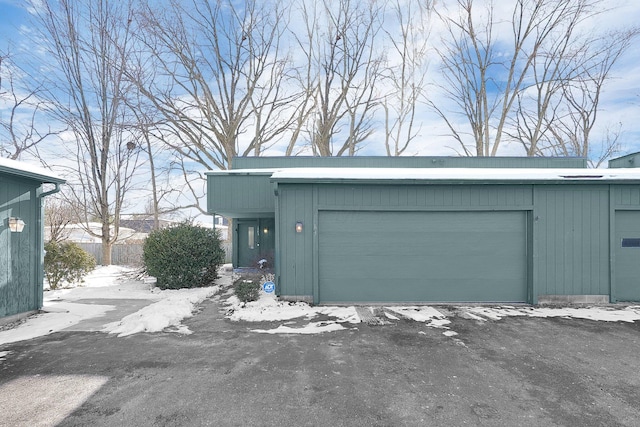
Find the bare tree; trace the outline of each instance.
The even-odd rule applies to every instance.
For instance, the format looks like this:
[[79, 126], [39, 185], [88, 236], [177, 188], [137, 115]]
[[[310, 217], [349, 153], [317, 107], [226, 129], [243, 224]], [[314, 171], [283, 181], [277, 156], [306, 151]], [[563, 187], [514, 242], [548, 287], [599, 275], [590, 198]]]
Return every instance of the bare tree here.
[[[384, 56], [376, 42], [382, 27], [382, 6], [375, 2], [362, 2], [351, 0], [326, 0], [319, 2], [301, 0], [300, 4], [304, 33], [294, 34], [305, 61], [302, 67], [306, 70], [301, 81], [304, 93], [313, 100], [309, 122], [310, 143], [314, 154], [322, 156], [343, 155], [354, 155], [362, 142], [373, 133], [373, 114], [380, 102], [380, 97], [376, 90], [376, 83], [380, 77]], [[335, 143], [338, 137], [344, 138], [342, 143]]]
[[516, 121], [512, 124], [513, 132], [505, 132], [510, 136], [521, 143], [529, 156], [538, 155], [575, 156], [591, 158], [593, 166], [601, 164], [604, 158], [612, 155], [617, 151], [620, 131], [609, 128], [600, 148], [600, 155], [596, 155], [591, 146], [591, 134], [596, 123], [602, 90], [611, 73], [612, 68], [638, 35], [638, 29], [618, 30], [604, 34], [587, 34], [578, 38], [571, 35], [576, 26], [572, 24], [566, 31], [560, 34], [549, 50], [535, 59], [532, 69], [535, 83], [518, 94]]
[[589, 41], [590, 49], [581, 53], [577, 61], [578, 74], [576, 78], [564, 80], [561, 88], [562, 92], [562, 102], [561, 109], [563, 115], [561, 120], [550, 120], [548, 126], [553, 137], [549, 148], [556, 155], [589, 157], [594, 165], [600, 165], [604, 159], [617, 151], [620, 128], [614, 129], [608, 128], [604, 139], [601, 143], [600, 154], [596, 156], [593, 148], [592, 133], [598, 116], [601, 93], [604, 86], [610, 75], [612, 67], [624, 52], [629, 48], [640, 32], [638, 29], [615, 31]]
[[59, 195], [45, 198], [44, 222], [49, 231], [49, 241], [61, 242], [65, 240], [69, 237], [69, 232], [68, 225], [81, 221], [81, 218], [77, 217], [76, 213], [83, 210], [78, 207], [75, 207], [65, 198]]
[[[510, 45], [506, 49], [506, 41], [497, 39], [499, 18], [495, 17], [495, 8], [490, 2], [484, 11], [479, 11], [473, 0], [457, 0], [458, 12], [451, 16], [444, 10], [438, 11], [447, 31], [438, 52], [441, 59], [444, 83], [440, 87], [452, 100], [455, 108], [450, 109], [430, 103], [444, 121], [466, 155], [495, 156], [505, 136], [517, 136], [527, 147], [529, 155], [540, 153], [538, 142], [548, 137], [545, 121], [554, 110], [554, 97], [560, 96], [563, 87], [577, 78], [585, 67], [581, 60], [590, 68], [594, 67], [589, 58], [596, 53], [592, 45], [579, 38], [575, 27], [588, 18], [596, 16], [601, 0], [517, 0], [511, 12]], [[517, 102], [523, 100], [527, 91], [534, 94], [533, 110], [525, 112]], [[508, 126], [513, 123], [520, 127], [507, 133]], [[465, 125], [459, 125], [456, 115], [464, 117]]]
[[391, 65], [386, 69], [385, 82], [390, 86], [390, 92], [384, 97], [383, 105], [385, 116], [385, 148], [388, 156], [398, 156], [404, 153], [412, 141], [417, 137], [421, 127], [415, 116], [419, 110], [419, 105], [425, 95], [429, 30], [430, 16], [433, 5], [431, 1], [410, 0], [407, 2], [396, 0], [391, 7], [396, 20], [397, 28], [393, 28], [393, 34], [387, 29], [387, 35], [392, 47], [392, 53], [389, 59]]
[[144, 44], [155, 60], [154, 66], [164, 78], [154, 79], [151, 85], [140, 82], [140, 89], [163, 115], [173, 136], [164, 140], [186, 163], [194, 162], [208, 169], [230, 169], [233, 156], [259, 155], [277, 139], [287, 132], [295, 114], [289, 103], [298, 96], [287, 92], [284, 83], [287, 58], [282, 54], [280, 44], [285, 25], [284, 12], [278, 2], [246, 1], [241, 6], [229, 0], [199, 1], [187, 2], [171, 1], [170, 13], [162, 13], [149, 5], [142, 16]]
[[25, 79], [20, 78], [24, 74], [12, 60], [10, 53], [0, 52], [0, 110], [5, 109], [0, 112], [0, 156], [12, 159], [18, 159], [23, 152], [35, 149], [38, 144], [59, 134], [61, 131], [44, 122], [41, 118], [45, 115], [46, 103], [38, 97], [43, 88], [41, 83], [34, 84], [34, 86], [29, 88]]
[[[123, 99], [135, 88], [125, 83], [123, 72], [134, 44], [132, 38], [133, 9], [130, 2], [112, 2], [105, 0], [80, 1], [70, 0], [46, 0], [33, 6], [42, 32], [42, 41], [49, 57], [56, 64], [45, 76], [47, 87], [46, 95], [55, 118], [68, 126], [75, 140], [65, 146], [77, 165], [69, 167], [69, 172], [75, 179], [69, 181], [69, 193], [74, 206], [82, 206], [82, 212], [76, 212], [86, 226], [86, 231], [102, 240], [103, 264], [111, 264], [111, 246], [118, 239], [120, 213], [125, 205], [125, 196], [132, 185], [133, 175], [138, 162], [138, 145], [127, 130], [130, 114]], [[88, 224], [92, 218], [101, 222], [100, 232], [91, 229]]]

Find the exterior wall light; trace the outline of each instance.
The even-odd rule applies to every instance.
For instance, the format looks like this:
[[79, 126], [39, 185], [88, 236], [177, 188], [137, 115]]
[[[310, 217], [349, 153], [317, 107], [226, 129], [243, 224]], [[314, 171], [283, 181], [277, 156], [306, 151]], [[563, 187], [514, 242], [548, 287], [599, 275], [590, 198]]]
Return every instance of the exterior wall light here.
[[266, 226], [263, 230], [263, 234], [268, 234], [268, 230], [269, 231], [267, 227]]
[[303, 223], [301, 221], [297, 221], [295, 225], [295, 229], [296, 233], [302, 233], [303, 229]]
[[15, 217], [9, 217], [8, 220], [8, 225], [11, 232], [15, 232], [19, 233], [23, 231], [25, 224], [25, 223], [22, 219]]

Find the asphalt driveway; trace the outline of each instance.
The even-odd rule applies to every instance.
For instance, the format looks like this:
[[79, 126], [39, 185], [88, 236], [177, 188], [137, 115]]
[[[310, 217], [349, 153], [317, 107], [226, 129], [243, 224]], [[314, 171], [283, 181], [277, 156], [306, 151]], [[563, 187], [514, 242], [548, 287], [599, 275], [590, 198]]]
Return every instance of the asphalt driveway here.
[[273, 324], [250, 324], [226, 320], [218, 300], [206, 300], [200, 313], [184, 322], [194, 334], [169, 333], [139, 334], [121, 338], [99, 332], [65, 331], [32, 340], [0, 346], [0, 425], [123, 426], [398, 426], [409, 425], [452, 426], [470, 425], [491, 426], [637, 426], [640, 422], [640, 372], [640, 324], [599, 322], [587, 320], [510, 317], [489, 323], [456, 317], [451, 318], [457, 336], [449, 337], [423, 323], [400, 319], [380, 327], [357, 323], [346, 330], [315, 335], [273, 335], [251, 332], [258, 327], [273, 328]]

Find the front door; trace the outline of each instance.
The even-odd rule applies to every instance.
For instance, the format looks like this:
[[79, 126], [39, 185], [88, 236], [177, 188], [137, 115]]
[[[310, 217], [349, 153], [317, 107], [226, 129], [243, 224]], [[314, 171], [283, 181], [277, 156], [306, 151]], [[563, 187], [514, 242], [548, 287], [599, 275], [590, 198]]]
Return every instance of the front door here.
[[615, 291], [614, 298], [618, 301], [640, 301], [640, 211], [616, 211], [615, 218], [616, 237], [615, 242]]
[[259, 253], [259, 233], [258, 220], [238, 220], [238, 267], [254, 267], [254, 264], [258, 261]]

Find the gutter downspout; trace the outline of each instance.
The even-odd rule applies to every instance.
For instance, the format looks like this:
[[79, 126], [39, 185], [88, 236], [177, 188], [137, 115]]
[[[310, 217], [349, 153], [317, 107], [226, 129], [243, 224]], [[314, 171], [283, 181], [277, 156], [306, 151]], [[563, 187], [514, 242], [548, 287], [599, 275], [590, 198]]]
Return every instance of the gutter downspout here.
[[36, 292], [37, 298], [37, 306], [40, 310], [43, 306], [43, 292], [44, 278], [44, 257], [45, 253], [44, 246], [44, 205], [43, 201], [45, 197], [56, 193], [61, 192], [60, 183], [54, 183], [54, 189], [42, 193], [37, 196], [40, 201], [40, 217], [38, 221], [38, 238], [36, 244], [36, 251], [40, 254], [39, 261], [39, 267], [37, 270], [36, 278], [38, 286], [38, 291]]

